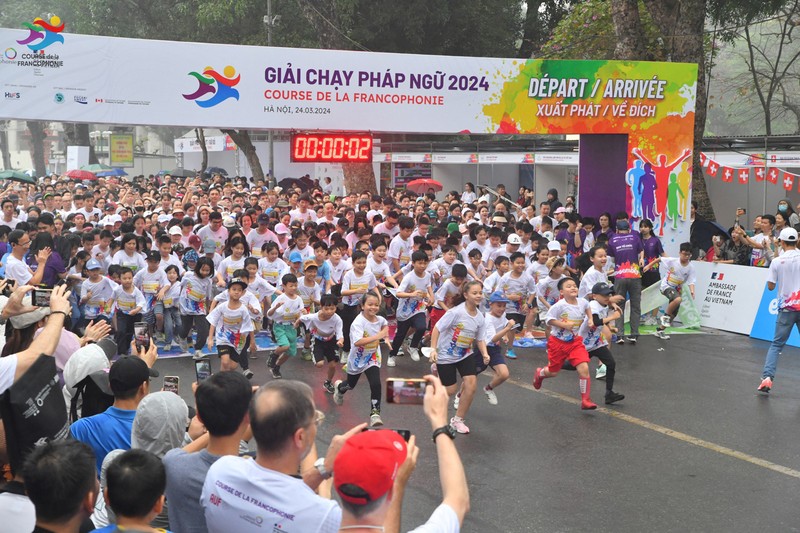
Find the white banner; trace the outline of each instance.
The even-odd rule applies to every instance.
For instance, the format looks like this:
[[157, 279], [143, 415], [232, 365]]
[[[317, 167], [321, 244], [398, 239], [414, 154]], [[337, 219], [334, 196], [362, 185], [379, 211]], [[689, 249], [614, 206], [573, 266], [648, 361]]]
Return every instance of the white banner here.
[[5, 94], [0, 118], [117, 124], [267, 129], [378, 131], [431, 133], [620, 133], [620, 128], [644, 130], [673, 115], [690, 132], [693, 120], [696, 65], [675, 63], [525, 60], [263, 47], [116, 38], [65, 33], [66, 24], [54, 16], [49, 23], [37, 19], [25, 29], [0, 29], [0, 83]]
[[758, 311], [769, 269], [694, 261], [697, 278], [695, 303], [700, 312], [701, 324], [708, 327], [749, 335]]
[[[205, 136], [205, 143], [207, 151], [212, 152], [231, 150], [235, 150], [235, 145], [227, 134], [220, 136]], [[199, 141], [195, 138], [180, 137], [174, 140], [174, 152], [181, 153], [202, 152], [202, 148]]]

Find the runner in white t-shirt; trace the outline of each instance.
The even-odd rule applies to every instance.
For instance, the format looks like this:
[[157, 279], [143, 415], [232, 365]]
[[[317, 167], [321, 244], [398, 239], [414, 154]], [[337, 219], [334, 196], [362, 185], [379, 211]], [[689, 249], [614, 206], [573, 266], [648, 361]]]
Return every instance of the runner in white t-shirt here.
[[684, 285], [688, 286], [691, 298], [694, 299], [696, 278], [694, 267], [691, 262], [692, 247], [688, 242], [680, 244], [680, 258], [660, 257], [661, 284], [659, 288], [661, 293], [669, 300], [665, 314], [661, 316], [661, 323], [653, 334], [662, 339], [669, 339], [669, 335], [665, 333], [666, 328], [670, 326], [673, 319], [677, 316], [682, 300], [686, 296], [682, 289]]

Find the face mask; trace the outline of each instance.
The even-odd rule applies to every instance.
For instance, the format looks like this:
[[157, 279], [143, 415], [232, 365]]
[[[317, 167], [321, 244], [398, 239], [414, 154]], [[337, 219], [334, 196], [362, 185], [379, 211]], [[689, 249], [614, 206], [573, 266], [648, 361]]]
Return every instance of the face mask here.
[[565, 209], [567, 213], [572, 213], [574, 209], [571, 207], [566, 207]]
[[778, 206], [779, 213], [780, 212], [785, 212], [788, 210], [788, 206], [784, 204], [782, 204]]

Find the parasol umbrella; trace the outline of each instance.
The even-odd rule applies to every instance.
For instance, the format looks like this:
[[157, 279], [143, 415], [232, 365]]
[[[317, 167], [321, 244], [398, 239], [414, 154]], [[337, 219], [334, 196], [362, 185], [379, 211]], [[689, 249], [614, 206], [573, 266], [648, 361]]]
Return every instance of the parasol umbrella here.
[[11, 170], [6, 170], [0, 171], [0, 180], [7, 181], [14, 181], [22, 183], [31, 184], [36, 185], [36, 179], [21, 171], [15, 170]]
[[174, 168], [168, 173], [174, 177], [184, 177], [182, 178], [195, 177], [198, 173], [195, 171], [189, 170], [182, 168]]
[[439, 181], [431, 179], [416, 179], [406, 184], [406, 189], [420, 195], [427, 193], [429, 189], [433, 189], [435, 192], [442, 191], [443, 185]]
[[121, 168], [114, 167], [107, 170], [103, 170], [96, 172], [96, 176], [100, 177], [123, 176], [129, 175]]
[[305, 183], [299, 179], [293, 178], [284, 178], [278, 182], [278, 186], [285, 190], [289, 188], [300, 188], [305, 193], [309, 188], [308, 184]]
[[113, 170], [113, 167], [103, 164], [91, 164], [89, 165], [85, 165], [79, 168], [82, 170], [88, 171], [96, 174], [101, 171]]
[[93, 181], [97, 179], [97, 176], [92, 172], [85, 170], [78, 169], [74, 169], [68, 171], [65, 175], [70, 178], [78, 180], [89, 180]]
[[219, 174], [223, 176], [228, 176], [228, 172], [224, 169], [219, 167], [210, 167], [205, 170], [204, 174], [209, 175], [215, 174]]
[[691, 224], [690, 235], [690, 240], [694, 248], [698, 248], [707, 251], [712, 245], [712, 236], [720, 234], [727, 234], [728, 232], [725, 228], [716, 222], [702, 219], [697, 219]]

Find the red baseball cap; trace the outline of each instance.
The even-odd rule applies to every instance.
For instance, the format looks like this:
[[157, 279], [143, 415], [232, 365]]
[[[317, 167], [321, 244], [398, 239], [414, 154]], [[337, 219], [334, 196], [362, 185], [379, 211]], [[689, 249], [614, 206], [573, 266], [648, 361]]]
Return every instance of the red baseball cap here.
[[364, 504], [379, 499], [391, 489], [399, 469], [407, 457], [406, 443], [399, 434], [391, 430], [378, 430], [376, 431], [365, 431], [348, 439], [336, 457], [333, 470], [334, 485], [339, 496], [344, 500], [354, 504]]

